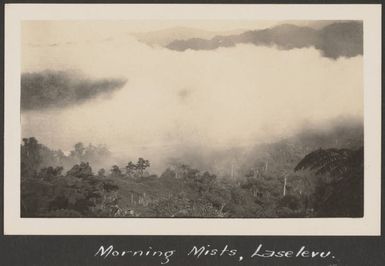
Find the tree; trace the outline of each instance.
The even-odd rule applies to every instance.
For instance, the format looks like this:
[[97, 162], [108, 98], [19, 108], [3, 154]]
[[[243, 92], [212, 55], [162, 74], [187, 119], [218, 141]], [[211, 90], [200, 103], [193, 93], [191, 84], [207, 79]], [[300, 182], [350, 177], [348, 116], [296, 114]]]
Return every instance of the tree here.
[[144, 159], [140, 157], [137, 162], [136, 167], [136, 169], [139, 175], [139, 177], [143, 177], [144, 170], [149, 167], [150, 167], [150, 163], [149, 160], [144, 160]]
[[53, 185], [49, 182], [41, 179], [35, 178], [26, 178], [21, 180], [21, 217], [39, 217], [43, 213], [47, 212], [49, 208], [50, 201], [52, 200], [53, 192]]
[[262, 188], [262, 180], [248, 175], [246, 180], [247, 181], [242, 184], [241, 183], [241, 188], [246, 189], [250, 191], [254, 197], [261, 196], [261, 192], [260, 191]]
[[93, 176], [92, 169], [89, 164], [88, 162], [86, 163], [82, 162], [79, 164], [74, 165], [66, 174], [67, 176], [71, 176], [79, 178], [87, 178]]
[[184, 193], [180, 193], [176, 195], [171, 195], [170, 197], [164, 198], [150, 204], [149, 206], [150, 216], [161, 217], [224, 217], [224, 214], [221, 209], [214, 207], [210, 202], [205, 199], [198, 199], [196, 200], [188, 199]]
[[111, 171], [111, 177], [115, 178], [123, 176], [122, 175], [120, 168], [116, 165], [113, 165], [110, 171]]
[[38, 179], [39, 178], [43, 180], [49, 181], [60, 176], [61, 176], [62, 170], [63, 172], [63, 167], [55, 167], [55, 168], [50, 166], [50, 167], [40, 169], [40, 171], [38, 175]]
[[125, 167], [126, 169], [126, 174], [127, 176], [132, 178], [135, 177], [143, 177], [145, 169], [151, 166], [149, 160], [146, 160], [140, 157], [135, 165], [132, 161], [128, 162], [127, 166]]
[[129, 177], [133, 178], [135, 175], [137, 168], [136, 164], [135, 164], [132, 161], [128, 162], [128, 163], [126, 167], [126, 175]]
[[212, 188], [216, 179], [216, 175], [211, 174], [207, 171], [200, 175], [197, 175], [195, 179], [193, 180], [193, 184], [199, 192], [199, 193], [203, 194], [209, 192]]
[[83, 160], [84, 155], [85, 151], [85, 147], [84, 147], [83, 143], [79, 142], [74, 145], [74, 151], [73, 149], [70, 153], [70, 156], [78, 160]]
[[258, 213], [260, 212], [262, 208], [260, 204], [257, 203], [251, 193], [239, 187], [235, 187], [230, 190], [231, 196], [230, 201], [224, 206], [223, 211], [227, 213], [229, 217], [259, 217]]
[[231, 186], [222, 180], [218, 181], [218, 179], [210, 190], [210, 192], [205, 194], [204, 198], [208, 200], [212, 205], [212, 206], [216, 208], [222, 212], [225, 205], [229, 202], [231, 198], [231, 194], [230, 189], [231, 191]]
[[301, 199], [299, 197], [292, 195], [287, 195], [283, 197], [278, 201], [277, 212], [280, 218], [281, 217], [303, 217], [304, 215], [303, 210], [304, 212], [304, 208], [303, 208]]
[[35, 176], [41, 165], [43, 161], [40, 153], [41, 147], [42, 145], [38, 143], [38, 141], [33, 137], [29, 138], [23, 138], [23, 143], [21, 147], [21, 176], [22, 178]]
[[344, 149], [329, 149], [325, 150], [321, 149], [312, 152], [305, 156], [295, 167], [295, 171], [308, 169], [315, 171], [316, 175], [326, 175], [330, 177], [328, 181], [321, 182], [316, 189], [316, 195], [317, 199], [316, 210], [318, 215], [324, 217], [363, 217], [363, 147], [356, 150]]
[[105, 169], [103, 168], [101, 168], [98, 172], [98, 177], [104, 178], [106, 173]]
[[62, 169], [59, 167], [55, 168], [51, 167], [43, 168], [38, 175], [43, 178], [28, 178], [21, 181], [21, 213], [22, 217], [86, 217], [115, 215], [119, 198], [117, 192], [119, 188], [117, 184], [111, 179], [102, 178], [92, 175], [92, 168], [86, 163], [81, 163], [80, 165], [76, 165], [69, 170], [66, 176], [60, 175]]

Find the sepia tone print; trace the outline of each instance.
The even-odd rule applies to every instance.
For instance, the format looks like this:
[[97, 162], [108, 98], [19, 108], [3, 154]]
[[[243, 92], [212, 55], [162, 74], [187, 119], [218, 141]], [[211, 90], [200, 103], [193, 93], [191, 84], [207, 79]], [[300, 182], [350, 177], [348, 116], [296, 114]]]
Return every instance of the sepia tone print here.
[[257, 218], [363, 217], [364, 144], [363, 109], [363, 21], [277, 21], [225, 20], [165, 21], [148, 20], [142, 21], [22, 21], [21, 126], [21, 217], [124, 217]]

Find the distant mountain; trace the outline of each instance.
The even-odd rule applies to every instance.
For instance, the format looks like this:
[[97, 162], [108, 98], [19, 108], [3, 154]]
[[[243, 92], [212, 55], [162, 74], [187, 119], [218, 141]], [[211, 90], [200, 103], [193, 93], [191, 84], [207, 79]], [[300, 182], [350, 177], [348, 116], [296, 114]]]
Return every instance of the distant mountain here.
[[221, 32], [215, 31], [210, 31], [193, 28], [185, 27], [175, 27], [162, 30], [147, 32], [129, 33], [140, 41], [147, 44], [152, 46], [154, 45], [165, 46], [175, 40], [185, 40], [193, 38], [197, 38], [208, 39], [215, 37], [217, 35], [234, 35], [239, 34], [245, 31], [241, 29]]
[[311, 27], [288, 24], [283, 24], [270, 28], [259, 30], [247, 31], [239, 34], [227, 35], [229, 36], [218, 35], [211, 38], [192, 38], [185, 40], [178, 39], [171, 42], [165, 47], [178, 51], [184, 51], [188, 49], [197, 50], [212, 50], [221, 47], [232, 47], [238, 44], [244, 43], [253, 44], [257, 46], [276, 46], [280, 49], [287, 50], [297, 48], [314, 47], [322, 52], [323, 56], [335, 59], [342, 56], [347, 57], [352, 57], [363, 53], [363, 24], [360, 22], [353, 21], [351, 22], [341, 22], [333, 23], [319, 29], [316, 29]]
[[318, 35], [317, 42], [315, 45], [316, 48], [322, 51], [324, 56], [332, 58], [337, 58], [341, 56], [347, 57], [351, 57], [363, 54], [363, 24], [358, 22], [348, 22], [344, 23], [335, 23], [327, 26], [318, 31]]

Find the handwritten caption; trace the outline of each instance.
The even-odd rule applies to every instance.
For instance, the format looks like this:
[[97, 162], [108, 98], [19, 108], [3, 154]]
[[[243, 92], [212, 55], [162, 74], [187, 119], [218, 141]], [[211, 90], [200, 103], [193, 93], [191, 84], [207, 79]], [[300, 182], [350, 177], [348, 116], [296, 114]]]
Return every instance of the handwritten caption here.
[[[193, 246], [185, 250], [178, 251], [185, 255], [199, 260], [204, 257], [230, 257], [236, 260], [240, 263], [245, 260], [262, 258], [266, 259], [271, 258], [275, 258], [288, 259], [293, 258], [316, 259], [335, 259], [335, 257], [331, 251], [319, 250], [313, 250], [304, 245], [294, 250], [278, 250], [269, 248], [265, 248], [263, 244], [257, 244], [255, 248], [249, 254], [237, 249], [231, 248], [228, 244], [221, 248], [213, 247], [209, 244], [201, 246]], [[168, 264], [177, 254], [177, 249], [172, 249], [168, 250], [156, 249], [150, 246], [145, 249], [132, 250], [120, 249], [115, 248], [114, 245], [100, 245], [94, 255], [103, 259], [109, 259], [119, 257], [135, 258], [144, 257], [152, 257], [158, 259], [159, 263], [163, 265]]]

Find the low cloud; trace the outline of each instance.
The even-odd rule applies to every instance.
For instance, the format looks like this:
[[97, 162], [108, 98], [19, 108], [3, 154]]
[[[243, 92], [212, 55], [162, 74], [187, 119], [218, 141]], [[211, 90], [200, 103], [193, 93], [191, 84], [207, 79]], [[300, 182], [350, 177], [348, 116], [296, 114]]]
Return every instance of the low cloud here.
[[180, 52], [160, 47], [151, 47], [124, 35], [110, 42], [51, 48], [43, 47], [29, 47], [24, 50], [23, 65], [24, 72], [38, 72], [45, 69], [79, 69], [94, 81], [100, 77], [129, 77], [129, 82], [106, 99], [98, 97], [82, 104], [72, 105], [68, 108], [49, 108], [23, 112], [21, 119], [23, 137], [34, 136], [49, 147], [69, 151], [75, 142], [106, 144], [116, 157], [125, 159], [122, 163], [142, 157], [151, 160], [151, 169], [163, 169], [164, 162], [171, 158], [187, 158], [192, 161], [195, 156], [185, 155], [192, 151], [199, 151], [199, 156], [210, 151], [247, 147], [264, 142], [273, 142], [294, 134], [310, 122], [318, 125], [336, 117], [349, 116], [362, 120], [363, 110], [363, 89], [362, 56], [332, 60], [321, 55], [319, 49], [307, 48], [287, 50], [249, 44], [240, 44], [235, 47], [201, 51], [191, 50]]
[[63, 107], [84, 102], [102, 94], [109, 94], [118, 89], [122, 88], [127, 81], [123, 79], [89, 79], [74, 71], [47, 71], [27, 73], [21, 74], [21, 110], [32, 110], [56, 107]]

